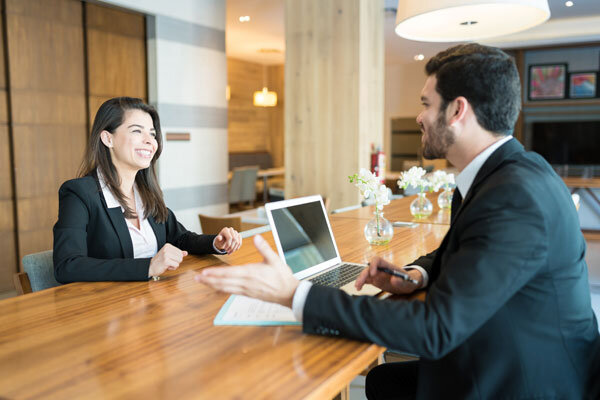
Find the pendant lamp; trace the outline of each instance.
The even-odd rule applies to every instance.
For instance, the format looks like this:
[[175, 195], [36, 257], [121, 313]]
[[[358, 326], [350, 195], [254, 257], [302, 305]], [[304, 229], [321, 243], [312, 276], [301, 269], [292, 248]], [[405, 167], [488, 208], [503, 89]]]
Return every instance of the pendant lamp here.
[[254, 91], [253, 102], [254, 106], [268, 107], [272, 107], [277, 105], [277, 93], [272, 91], [268, 91], [267, 87], [263, 87], [262, 91]]
[[262, 91], [255, 91], [253, 97], [253, 102], [254, 106], [265, 107], [273, 107], [277, 105], [277, 93], [273, 91], [269, 91], [266, 85], [266, 67], [262, 65], [263, 71], [263, 86]]
[[500, 36], [524, 30], [545, 22], [551, 16], [547, 0], [398, 0], [395, 32], [401, 37], [411, 40], [433, 42], [446, 42], [471, 41]]

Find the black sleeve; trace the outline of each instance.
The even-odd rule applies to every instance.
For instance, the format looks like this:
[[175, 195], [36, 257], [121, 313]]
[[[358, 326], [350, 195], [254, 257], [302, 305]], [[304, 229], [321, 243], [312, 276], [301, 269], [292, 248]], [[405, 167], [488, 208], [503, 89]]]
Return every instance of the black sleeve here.
[[444, 269], [430, 286], [426, 302], [382, 300], [367, 296], [352, 297], [339, 290], [315, 285], [309, 291], [303, 312], [303, 332], [347, 337], [371, 342], [397, 350], [417, 354], [429, 359], [439, 359], [461, 344], [490, 318], [544, 266], [548, 254], [547, 229], [542, 211], [530, 193], [526, 189], [517, 194], [514, 188], [511, 193], [513, 205], [496, 201], [501, 194], [492, 191], [477, 203], [482, 207], [476, 212], [464, 217], [456, 237], [458, 241], [451, 249], [444, 249]]
[[431, 275], [431, 270], [434, 258], [435, 258], [437, 251], [437, 249], [425, 255], [418, 258], [412, 262], [406, 265], [417, 265], [421, 267], [427, 272], [430, 277]]
[[55, 277], [58, 282], [63, 283], [82, 281], [134, 281], [147, 280], [150, 258], [133, 259], [129, 258], [115, 258], [109, 259], [93, 258], [88, 256], [87, 231], [94, 228], [90, 226], [90, 213], [88, 207], [89, 201], [86, 197], [86, 191], [81, 189], [71, 180], [62, 185], [59, 191], [59, 207], [58, 220], [53, 229], [54, 237], [53, 257]]
[[188, 251], [191, 254], [220, 254], [213, 246], [213, 242], [216, 235], [211, 235], [197, 234], [186, 229], [182, 224], [178, 222], [173, 212], [168, 208], [168, 216], [166, 224], [167, 242], [182, 250]]

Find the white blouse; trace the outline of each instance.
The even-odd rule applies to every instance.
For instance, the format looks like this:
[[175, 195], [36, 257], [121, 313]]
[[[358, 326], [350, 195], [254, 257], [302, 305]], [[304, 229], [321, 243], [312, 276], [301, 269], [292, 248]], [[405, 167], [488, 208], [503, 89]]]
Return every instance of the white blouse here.
[[[136, 213], [138, 217], [140, 227], [139, 229], [130, 222], [129, 220], [125, 219], [131, 239], [133, 247], [134, 258], [151, 258], [158, 252], [156, 237], [147, 218], [144, 218], [144, 210], [143, 203], [139, 195], [136, 184], [133, 185], [136, 208]], [[120, 207], [123, 213], [124, 209], [117, 200], [106, 183], [101, 173], [97, 170], [99, 180], [106, 203], [108, 208]]]

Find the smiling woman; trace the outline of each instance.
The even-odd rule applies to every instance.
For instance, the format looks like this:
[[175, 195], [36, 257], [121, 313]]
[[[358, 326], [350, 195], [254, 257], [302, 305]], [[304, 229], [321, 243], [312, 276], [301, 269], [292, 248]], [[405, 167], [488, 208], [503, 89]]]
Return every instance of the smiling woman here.
[[120, 281], [143, 280], [159, 276], [168, 270], [176, 269], [187, 254], [231, 253], [241, 246], [241, 237], [233, 228], [223, 228], [218, 235], [198, 235], [185, 229], [166, 206], [156, 177], [155, 164], [162, 151], [162, 136], [158, 114], [154, 108], [135, 98], [120, 97], [111, 99], [102, 104], [95, 117], [85, 155], [78, 178], [64, 182], [59, 191], [59, 211], [58, 220], [54, 227], [54, 265], [56, 280], [63, 283], [78, 281]]

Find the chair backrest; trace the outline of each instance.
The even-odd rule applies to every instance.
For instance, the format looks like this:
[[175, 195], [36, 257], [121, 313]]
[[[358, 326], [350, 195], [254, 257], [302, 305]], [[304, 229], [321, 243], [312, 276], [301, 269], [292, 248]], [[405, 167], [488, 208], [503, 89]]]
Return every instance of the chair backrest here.
[[229, 203], [236, 203], [248, 201], [253, 202], [256, 198], [256, 183], [258, 171], [258, 166], [251, 166], [247, 167], [234, 168], [231, 181], [229, 193]]
[[225, 227], [231, 227], [240, 233], [241, 229], [241, 217], [213, 217], [201, 214], [199, 214], [200, 223], [203, 234], [217, 234]]
[[[26, 274], [30, 284], [31, 291], [33, 292], [61, 285], [56, 280], [54, 276], [53, 257], [53, 251], [51, 250], [41, 252], [27, 255], [22, 258], [24, 272]], [[27, 288], [24, 284], [22, 287], [24, 293], [26, 293]], [[21, 282], [24, 282], [22, 275], [21, 276]]]
[[251, 165], [257, 165], [261, 169], [265, 169], [272, 168], [273, 166], [272, 158], [270, 153], [266, 151], [257, 151], [253, 152], [239, 152], [229, 153], [229, 170], [233, 171], [234, 168], [246, 166]]

